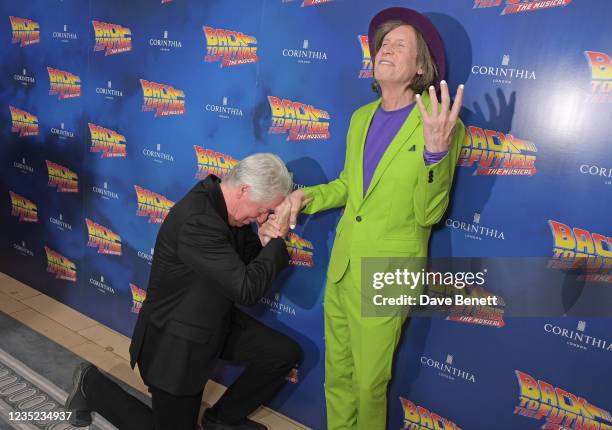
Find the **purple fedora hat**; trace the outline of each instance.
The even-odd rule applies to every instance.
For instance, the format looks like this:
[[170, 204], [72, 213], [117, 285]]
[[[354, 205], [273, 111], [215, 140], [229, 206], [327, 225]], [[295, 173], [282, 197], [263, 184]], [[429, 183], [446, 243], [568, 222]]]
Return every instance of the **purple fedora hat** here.
[[376, 56], [375, 36], [379, 26], [388, 21], [396, 20], [401, 21], [413, 27], [421, 33], [427, 45], [438, 70], [438, 79], [435, 87], [439, 87], [440, 80], [444, 79], [446, 66], [443, 43], [437, 30], [429, 18], [422, 14], [414, 10], [401, 7], [391, 7], [378, 12], [372, 19], [369, 26], [368, 35], [369, 46], [372, 59]]

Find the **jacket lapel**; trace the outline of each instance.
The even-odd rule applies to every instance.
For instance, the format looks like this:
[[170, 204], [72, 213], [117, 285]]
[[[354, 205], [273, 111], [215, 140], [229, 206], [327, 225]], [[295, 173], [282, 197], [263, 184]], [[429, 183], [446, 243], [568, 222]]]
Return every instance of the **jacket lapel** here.
[[[369, 187], [363, 200], [367, 199], [385, 171], [398, 152], [410, 137], [421, 122], [421, 116], [417, 106], [415, 105], [408, 117], [396, 135], [393, 139], [384, 153], [376, 168], [371, 181]], [[424, 92], [421, 96], [426, 107], [429, 107], [430, 104], [428, 95]], [[362, 143], [361, 158], [361, 165], [362, 190], [363, 188], [363, 152], [364, 146]]]
[[381, 102], [380, 98], [377, 103], [373, 103], [369, 111], [365, 113], [366, 116], [365, 121], [360, 122], [361, 128], [359, 131], [359, 137], [360, 146], [358, 156], [357, 174], [358, 182], [357, 193], [359, 205], [356, 205], [359, 207], [364, 200], [363, 187], [363, 160], [365, 143], [370, 125], [373, 117]]

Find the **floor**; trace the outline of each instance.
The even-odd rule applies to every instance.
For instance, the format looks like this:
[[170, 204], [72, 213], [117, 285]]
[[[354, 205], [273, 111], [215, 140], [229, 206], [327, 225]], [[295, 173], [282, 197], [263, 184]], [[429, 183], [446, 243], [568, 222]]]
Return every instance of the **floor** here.
[[[144, 395], [149, 395], [137, 371], [130, 368], [128, 351], [130, 339], [91, 319], [69, 307], [0, 272], [0, 311], [10, 316], [85, 360], [90, 362]], [[265, 424], [272, 430], [303, 430], [308, 428], [269, 408], [262, 407], [250, 417]], [[224, 393], [225, 387], [210, 380], [204, 390], [203, 409], [214, 402]], [[73, 366], [64, 366], [67, 374], [71, 374]]]

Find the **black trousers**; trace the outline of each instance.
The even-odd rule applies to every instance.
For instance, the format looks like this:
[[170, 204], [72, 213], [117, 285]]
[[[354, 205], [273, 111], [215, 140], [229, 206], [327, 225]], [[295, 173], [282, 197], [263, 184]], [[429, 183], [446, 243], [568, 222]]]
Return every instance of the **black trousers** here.
[[[216, 418], [229, 423], [239, 422], [272, 397], [285, 382], [285, 378], [291, 369], [302, 360], [303, 353], [298, 344], [288, 337], [268, 327], [251, 317], [241, 312], [235, 312], [231, 328], [220, 356], [223, 359], [246, 365], [246, 369], [229, 388], [209, 412]], [[177, 396], [159, 389], [153, 386], [149, 386], [152, 396], [152, 408], [126, 392], [121, 387], [97, 370], [89, 372], [85, 379], [84, 389], [90, 409], [100, 414], [120, 430], [195, 430], [203, 392], [193, 396]]]

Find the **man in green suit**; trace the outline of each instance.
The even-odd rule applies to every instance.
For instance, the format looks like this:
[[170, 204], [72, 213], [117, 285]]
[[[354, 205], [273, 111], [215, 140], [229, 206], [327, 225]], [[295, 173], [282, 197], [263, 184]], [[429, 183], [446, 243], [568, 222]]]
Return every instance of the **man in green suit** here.
[[[366, 257], [426, 257], [431, 227], [441, 219], [448, 205], [455, 166], [464, 137], [464, 126], [458, 118], [463, 94], [463, 85], [459, 86], [455, 100], [451, 105], [447, 83], [442, 80], [445, 70], [444, 50], [439, 34], [429, 19], [414, 10], [396, 7], [380, 11], [369, 24], [369, 42], [374, 61], [375, 87], [381, 98], [356, 110], [351, 119], [346, 142], [346, 155], [344, 167], [338, 178], [330, 182], [296, 191], [290, 195], [293, 226], [300, 210], [308, 214], [339, 207], [345, 208], [337, 229], [330, 260], [324, 301], [325, 327], [325, 385], [328, 429], [385, 430], [387, 414], [387, 386], [391, 376], [393, 356], [406, 317], [367, 317], [362, 315], [361, 299], [361, 258]], [[436, 88], [440, 91], [442, 103], [438, 103]]]

